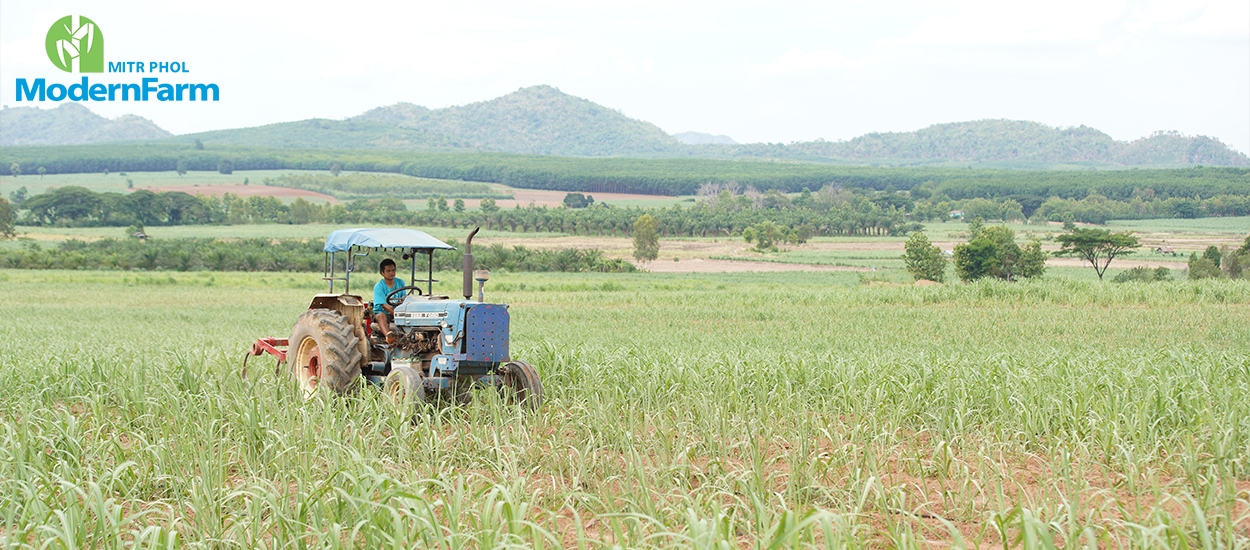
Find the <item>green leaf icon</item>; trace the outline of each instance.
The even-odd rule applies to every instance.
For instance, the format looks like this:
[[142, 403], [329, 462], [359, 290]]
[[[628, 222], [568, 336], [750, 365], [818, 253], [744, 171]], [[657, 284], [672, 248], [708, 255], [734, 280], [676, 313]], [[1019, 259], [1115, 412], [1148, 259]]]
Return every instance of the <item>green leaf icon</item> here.
[[95, 73], [104, 72], [104, 42], [103, 35], [98, 25], [88, 17], [71, 15], [59, 19], [50, 27], [45, 40], [46, 48], [49, 59], [57, 68], [67, 72]]

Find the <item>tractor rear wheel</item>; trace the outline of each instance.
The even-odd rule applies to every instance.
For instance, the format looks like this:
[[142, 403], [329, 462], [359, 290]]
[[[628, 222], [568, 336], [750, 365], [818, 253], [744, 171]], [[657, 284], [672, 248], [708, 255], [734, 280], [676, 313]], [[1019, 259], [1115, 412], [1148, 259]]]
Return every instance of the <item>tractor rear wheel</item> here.
[[520, 404], [532, 410], [538, 410], [541, 405], [543, 396], [543, 388], [537, 372], [531, 365], [522, 361], [512, 361], [501, 366], [499, 372], [504, 376], [503, 384], [500, 388], [502, 397], [510, 404]]
[[385, 390], [393, 402], [401, 411], [411, 409], [421, 405], [426, 402], [425, 388], [422, 377], [414, 368], [402, 366], [392, 368], [385, 381]]
[[347, 318], [338, 311], [326, 309], [313, 309], [305, 312], [296, 320], [290, 340], [290, 368], [305, 398], [312, 398], [319, 388], [323, 387], [337, 394], [345, 394], [361, 374], [362, 359], [358, 346], [359, 340]]

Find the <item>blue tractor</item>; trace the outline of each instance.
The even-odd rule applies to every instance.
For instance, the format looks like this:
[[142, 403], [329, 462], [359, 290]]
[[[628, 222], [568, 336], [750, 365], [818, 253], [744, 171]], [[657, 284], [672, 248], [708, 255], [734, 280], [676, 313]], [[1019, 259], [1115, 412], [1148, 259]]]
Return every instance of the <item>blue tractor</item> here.
[[[268, 353], [277, 357], [280, 369], [284, 363], [306, 398], [326, 389], [341, 395], [360, 385], [360, 380], [383, 389], [401, 406], [429, 403], [468, 403], [475, 387], [496, 388], [506, 401], [535, 409], [542, 403], [542, 386], [537, 372], [530, 364], [512, 359], [509, 348], [509, 305], [485, 302], [483, 292], [490, 272], [473, 270], [472, 239], [479, 229], [474, 229], [466, 239], [463, 264], [463, 298], [434, 295], [434, 253], [455, 248], [417, 229], [340, 229], [329, 234], [324, 247], [324, 277], [330, 292], [314, 296], [307, 311], [298, 318], [289, 338], [259, 338], [249, 353], [250, 357]], [[410, 284], [396, 289], [385, 298], [394, 309], [394, 329], [386, 336], [375, 331], [371, 318], [372, 305], [350, 291], [351, 280], [358, 264], [375, 266], [378, 262], [364, 259], [374, 252], [391, 253], [410, 265]], [[418, 264], [426, 268], [426, 279], [417, 279]], [[473, 295], [473, 280], [478, 282], [477, 300]]]

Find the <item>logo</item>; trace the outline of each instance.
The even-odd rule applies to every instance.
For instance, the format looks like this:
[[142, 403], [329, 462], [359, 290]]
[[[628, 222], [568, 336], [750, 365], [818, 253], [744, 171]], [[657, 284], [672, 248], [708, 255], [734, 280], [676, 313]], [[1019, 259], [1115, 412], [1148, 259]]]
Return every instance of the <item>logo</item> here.
[[87, 17], [70, 15], [57, 20], [48, 30], [45, 42], [46, 52], [51, 63], [62, 71], [72, 73], [106, 73], [123, 73], [167, 74], [173, 76], [173, 82], [163, 82], [156, 76], [144, 77], [128, 82], [108, 75], [93, 82], [91, 77], [81, 76], [78, 82], [64, 83], [42, 78], [16, 78], [16, 101], [50, 101], [57, 102], [67, 100], [79, 102], [146, 101], [172, 102], [195, 101], [219, 101], [221, 90], [216, 83], [179, 82], [189, 70], [187, 61], [156, 58], [106, 61], [104, 54], [104, 37], [99, 25]]
[[58, 68], [66, 72], [95, 73], [104, 72], [105, 61], [104, 56], [104, 38], [99, 26], [85, 16], [65, 16], [54, 23], [47, 33], [45, 42], [47, 53], [51, 62]]

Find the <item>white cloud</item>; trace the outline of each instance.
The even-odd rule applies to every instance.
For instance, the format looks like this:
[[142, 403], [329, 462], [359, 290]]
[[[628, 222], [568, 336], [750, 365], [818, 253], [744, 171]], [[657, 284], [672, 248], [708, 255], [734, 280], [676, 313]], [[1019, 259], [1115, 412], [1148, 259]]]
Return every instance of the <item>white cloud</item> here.
[[783, 74], [804, 73], [816, 71], [823, 71], [853, 67], [861, 62], [847, 59], [838, 52], [828, 49], [820, 49], [804, 51], [796, 47], [792, 47], [766, 65], [766, 71], [771, 74]]

